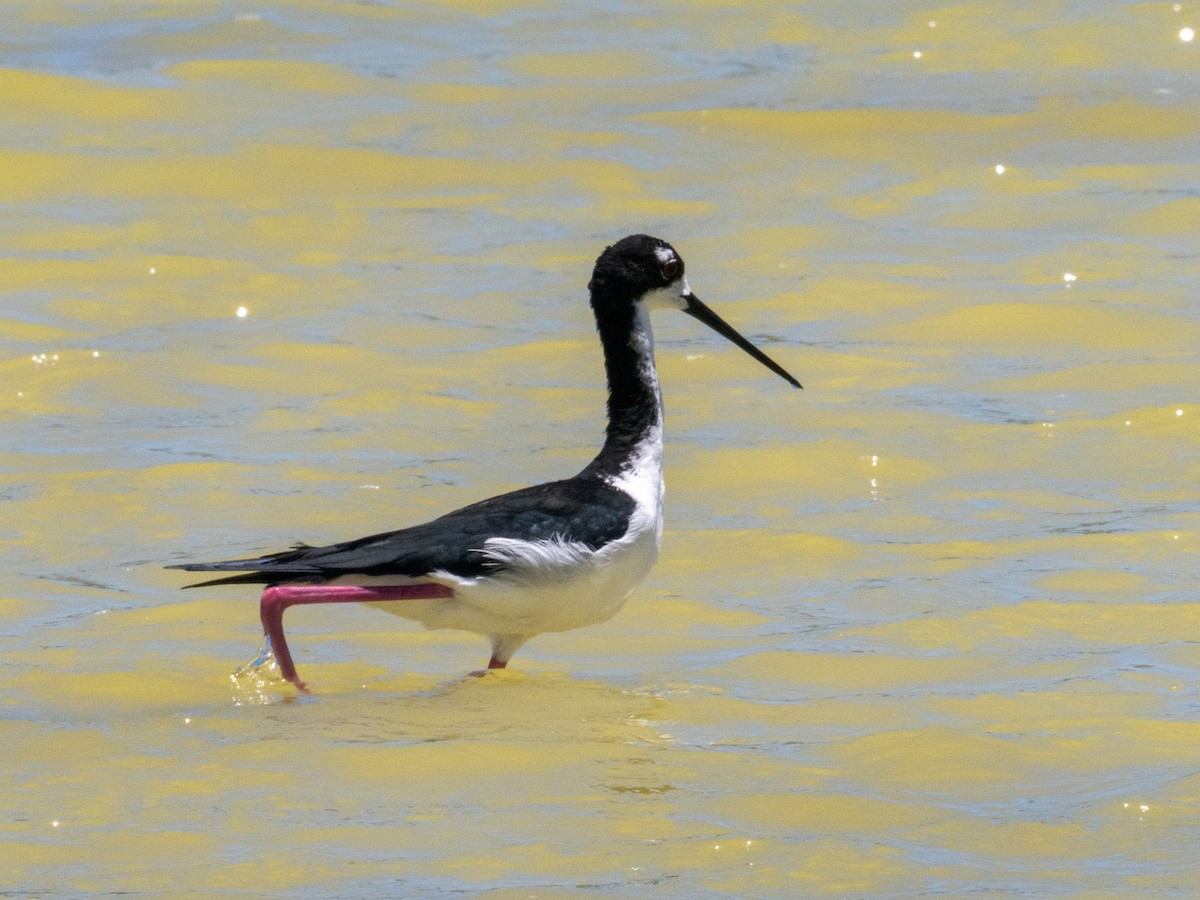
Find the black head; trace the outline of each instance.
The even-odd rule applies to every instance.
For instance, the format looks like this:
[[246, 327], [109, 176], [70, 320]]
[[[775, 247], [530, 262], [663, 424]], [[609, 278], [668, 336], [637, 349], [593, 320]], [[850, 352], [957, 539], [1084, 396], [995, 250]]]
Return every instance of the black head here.
[[606, 248], [597, 260], [589, 287], [591, 293], [612, 297], [619, 295], [632, 300], [640, 299], [647, 293], [666, 287], [683, 278], [684, 264], [675, 249], [663, 240], [642, 234], [628, 236]]
[[628, 236], [606, 248], [597, 260], [589, 287], [593, 307], [599, 320], [608, 317], [624, 318], [630, 315], [635, 304], [640, 304], [645, 308], [675, 308], [691, 315], [734, 343], [754, 358], [797, 388], [802, 387], [795, 378], [741, 335], [693, 294], [684, 275], [684, 262], [672, 246], [663, 240], [642, 234]]

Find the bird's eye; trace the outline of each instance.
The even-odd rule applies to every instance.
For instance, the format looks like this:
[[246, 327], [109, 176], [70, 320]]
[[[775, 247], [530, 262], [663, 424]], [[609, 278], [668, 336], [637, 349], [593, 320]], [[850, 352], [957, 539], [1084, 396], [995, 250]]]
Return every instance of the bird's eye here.
[[676, 258], [671, 258], [661, 264], [660, 272], [664, 280], [669, 282], [673, 280], [679, 275], [680, 269], [680, 261]]

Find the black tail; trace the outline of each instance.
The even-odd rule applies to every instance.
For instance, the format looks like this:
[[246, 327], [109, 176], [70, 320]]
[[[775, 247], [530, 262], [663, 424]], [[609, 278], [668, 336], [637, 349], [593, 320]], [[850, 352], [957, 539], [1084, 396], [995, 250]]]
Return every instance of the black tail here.
[[[288, 580], [287, 576], [276, 573], [269, 574], [261, 572], [248, 572], [240, 574], [214, 579], [192, 584], [184, 585], [183, 589], [204, 587], [229, 584], [260, 584], [269, 585]], [[172, 565], [164, 568], [179, 569], [190, 571], [211, 571], [205, 565]]]
[[289, 571], [289, 567], [280, 565], [310, 549], [307, 545], [298, 544], [291, 550], [267, 555], [259, 558], [200, 563], [173, 564], [164, 568], [196, 572], [201, 571], [233, 571], [242, 573], [183, 586], [190, 588], [229, 584], [274, 584], [311, 577], [320, 574], [312, 569], [305, 571]]

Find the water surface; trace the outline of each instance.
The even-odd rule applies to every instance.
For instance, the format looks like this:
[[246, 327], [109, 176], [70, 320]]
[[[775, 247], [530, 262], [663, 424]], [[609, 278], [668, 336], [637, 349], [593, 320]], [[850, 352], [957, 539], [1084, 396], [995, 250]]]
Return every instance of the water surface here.
[[[6, 579], [0, 595], [1, 890], [17, 896], [569, 896], [1109, 896], [1198, 892], [1200, 606], [1196, 606], [1198, 359], [1200, 49], [1179, 34], [1200, 21], [1192, 4], [597, 4], [21, 3], [0, 9], [0, 198], [4, 211], [0, 321], [0, 491]], [[662, 235], [681, 250], [695, 291], [805, 382], [797, 393], [684, 316], [656, 322], [668, 422], [668, 514], [662, 561], [622, 613], [604, 626], [535, 639], [504, 673], [470, 680], [488, 650], [479, 637], [422, 630], [368, 608], [305, 608], [287, 614], [298, 666], [315, 694], [230, 682], [260, 642], [255, 591], [184, 592], [164, 563], [235, 556], [402, 527], [499, 491], [573, 473], [590, 459], [602, 431], [602, 371], [584, 285], [603, 246], [634, 230]]]

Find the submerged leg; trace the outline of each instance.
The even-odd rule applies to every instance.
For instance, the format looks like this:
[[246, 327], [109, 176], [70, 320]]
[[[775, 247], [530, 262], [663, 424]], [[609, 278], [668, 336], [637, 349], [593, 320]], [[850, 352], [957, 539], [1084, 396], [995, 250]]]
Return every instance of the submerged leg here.
[[443, 585], [429, 583], [408, 585], [363, 587], [350, 585], [281, 585], [268, 587], [263, 593], [260, 603], [260, 615], [265, 634], [268, 638], [283, 677], [301, 690], [306, 690], [304, 683], [299, 680], [282, 627], [283, 612], [292, 605], [448, 598], [453, 596], [453, 590]]

